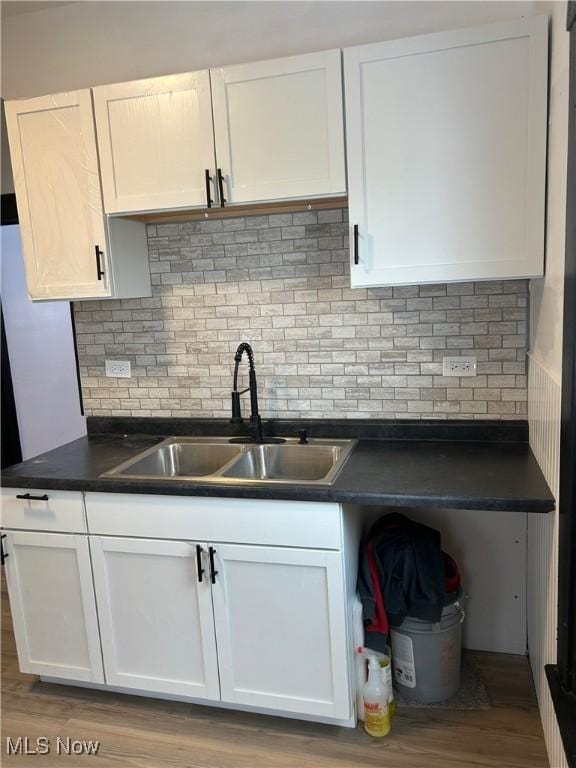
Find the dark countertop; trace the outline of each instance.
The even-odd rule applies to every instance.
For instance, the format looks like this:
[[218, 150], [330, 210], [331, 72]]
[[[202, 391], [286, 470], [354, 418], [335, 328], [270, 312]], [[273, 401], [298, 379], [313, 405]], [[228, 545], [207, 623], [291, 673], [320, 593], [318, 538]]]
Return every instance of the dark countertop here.
[[[2, 471], [2, 486], [9, 487], [131, 493], [137, 493], [350, 503], [402, 507], [430, 507], [546, 513], [554, 509], [555, 502], [528, 444], [522, 441], [509, 441], [402, 439], [360, 439], [332, 487], [290, 484], [209, 484], [159, 480], [146, 481], [98, 477], [103, 473], [159, 441], [162, 436], [110, 433], [96, 433], [77, 440], [35, 458]], [[165, 436], [177, 433], [166, 431]]]

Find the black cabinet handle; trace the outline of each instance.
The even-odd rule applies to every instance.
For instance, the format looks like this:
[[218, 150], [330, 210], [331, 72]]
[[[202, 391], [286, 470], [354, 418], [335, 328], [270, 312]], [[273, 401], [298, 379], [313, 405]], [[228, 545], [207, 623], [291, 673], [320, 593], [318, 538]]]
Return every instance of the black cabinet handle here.
[[41, 496], [36, 496], [29, 494], [31, 493], [25, 493], [27, 494], [16, 495], [16, 498], [19, 499], [27, 500], [48, 501], [50, 497], [46, 494], [45, 494]]
[[222, 172], [220, 168], [218, 168], [217, 171], [218, 183], [219, 191], [220, 207], [225, 207], [226, 199], [224, 196], [224, 181]]
[[101, 256], [103, 256], [103, 252], [97, 244], [95, 247], [96, 262], [97, 270], [97, 274], [98, 280], [102, 280], [105, 273], [102, 267], [101, 260]]
[[4, 552], [3, 541], [6, 537], [6, 534], [2, 534], [0, 537], [0, 564], [2, 567], [5, 563], [6, 558], [10, 555]]
[[196, 547], [196, 558], [198, 581], [200, 584], [203, 580], [204, 569], [202, 565], [202, 557], [203, 549], [199, 543]]
[[213, 201], [211, 195], [210, 182], [211, 184], [212, 179], [210, 175], [209, 169], [206, 169], [205, 172], [206, 197], [207, 199], [207, 207], [211, 209]]
[[215, 569], [214, 556], [216, 551], [213, 547], [209, 547], [210, 571], [210, 575], [211, 583], [214, 584], [216, 583], [216, 576], [219, 572]]
[[354, 255], [354, 264], [357, 265], [359, 264], [358, 239], [359, 239], [359, 227], [356, 223], [353, 228], [353, 233]]

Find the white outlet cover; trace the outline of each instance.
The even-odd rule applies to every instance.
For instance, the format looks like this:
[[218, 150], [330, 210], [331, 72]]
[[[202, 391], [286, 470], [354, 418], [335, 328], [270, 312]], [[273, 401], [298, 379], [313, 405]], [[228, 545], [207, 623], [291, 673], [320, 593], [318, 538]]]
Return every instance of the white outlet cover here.
[[452, 357], [443, 357], [443, 377], [472, 377], [477, 375], [477, 358], [473, 356], [452, 356]]
[[131, 365], [130, 361], [106, 360], [105, 363], [105, 373], [106, 377], [119, 378], [131, 378]]

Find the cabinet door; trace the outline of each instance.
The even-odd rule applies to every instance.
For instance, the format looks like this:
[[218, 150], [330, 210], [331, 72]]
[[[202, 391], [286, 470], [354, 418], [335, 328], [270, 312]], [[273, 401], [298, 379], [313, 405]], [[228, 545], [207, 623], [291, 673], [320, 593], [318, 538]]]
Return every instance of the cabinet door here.
[[[541, 276], [543, 272], [547, 80], [547, 18], [535, 17], [515, 22], [351, 48], [344, 51], [352, 287]], [[356, 250], [353, 226], [358, 226]]]
[[224, 175], [225, 196], [228, 203], [235, 203], [345, 194], [346, 190], [343, 132], [343, 108], [341, 78], [341, 54], [339, 49], [318, 53], [211, 70], [211, 77], [217, 162]]
[[3, 545], [6, 555], [5, 568], [20, 669], [24, 672], [80, 681], [103, 683], [102, 661], [87, 536], [80, 535], [7, 531]]
[[207, 205], [206, 170], [215, 166], [209, 75], [207, 70], [191, 73], [109, 85], [93, 89], [105, 208], [107, 213], [203, 206]]
[[348, 665], [345, 622], [345, 601], [340, 552], [215, 544], [215, 565], [217, 572], [213, 593], [222, 700], [244, 705], [338, 718], [350, 717]]
[[210, 584], [207, 572], [199, 579], [196, 544], [174, 541], [97, 537], [91, 536], [90, 541], [106, 678], [108, 685], [201, 698], [219, 699], [219, 689]]
[[[101, 196], [91, 96], [89, 89], [75, 92], [5, 103], [7, 124], [29, 294], [32, 299], [87, 298], [108, 296], [111, 291], [107, 261], [107, 247]], [[96, 247], [102, 252], [97, 256]]]

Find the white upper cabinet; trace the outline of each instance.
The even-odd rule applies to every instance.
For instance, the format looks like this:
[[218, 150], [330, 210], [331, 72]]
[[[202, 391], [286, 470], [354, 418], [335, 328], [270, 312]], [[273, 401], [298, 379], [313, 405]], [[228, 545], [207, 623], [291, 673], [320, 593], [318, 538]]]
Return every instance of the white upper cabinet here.
[[547, 85], [547, 17], [533, 17], [521, 21], [350, 48], [344, 51], [352, 287], [541, 276], [543, 272]]
[[97, 87], [93, 90], [105, 209], [107, 213], [115, 213], [178, 208], [189, 208], [207, 205], [207, 190], [213, 197], [213, 190], [206, 182], [206, 173], [212, 175], [215, 163], [209, 76], [207, 71], [189, 73]]
[[268, 61], [197, 72], [93, 88], [105, 212], [116, 213], [197, 207], [336, 195], [346, 193], [341, 68], [341, 51], [336, 50]]
[[211, 70], [211, 77], [217, 162], [223, 176], [224, 195], [226, 204], [346, 194], [343, 125], [343, 112], [340, 50], [322, 52]]
[[5, 107], [28, 290], [31, 300], [122, 298], [150, 295], [150, 277], [145, 229], [142, 222], [107, 219], [103, 210], [91, 93], [88, 89], [74, 92], [8, 102]]
[[73, 92], [5, 103], [7, 123], [29, 293], [32, 299], [103, 297], [110, 295], [108, 252], [101, 197], [99, 174], [90, 90]]

